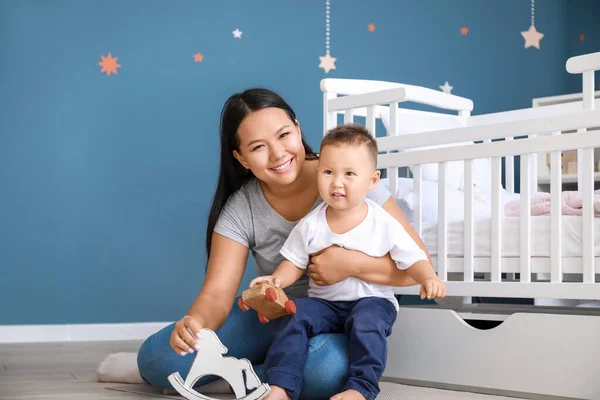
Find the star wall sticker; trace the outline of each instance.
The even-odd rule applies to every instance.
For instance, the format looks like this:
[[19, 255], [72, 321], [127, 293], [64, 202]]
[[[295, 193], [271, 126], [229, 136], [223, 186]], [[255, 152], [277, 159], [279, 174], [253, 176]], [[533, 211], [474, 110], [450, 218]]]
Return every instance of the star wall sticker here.
[[368, 30], [371, 32], [374, 32], [376, 28], [376, 26], [372, 23], [371, 22], [368, 26]]
[[239, 39], [243, 38], [242, 37], [243, 32], [236, 28], [232, 33], [234, 37], [234, 38]]
[[441, 85], [439, 86], [441, 90], [445, 93], [451, 94], [451, 92], [453, 88], [453, 86], [449, 85], [448, 81], [446, 81], [444, 85]]
[[524, 48], [534, 47], [540, 50], [540, 41], [545, 35], [539, 32], [538, 32], [532, 23], [528, 31], [522, 31], [521, 34], [525, 40]]
[[465, 26], [464, 26], [460, 28], [461, 35], [466, 36], [468, 34], [469, 30], [470, 29]]
[[580, 37], [579, 35], [580, 42], [584, 42], [585, 38], [585, 35], [584, 34], [580, 34]]
[[201, 53], [196, 53], [194, 56], [194, 61], [197, 62], [202, 62], [204, 57]]
[[97, 64], [102, 67], [101, 72], [100, 70], [101, 73], [106, 72], [107, 77], [108, 75], [109, 77], [111, 73], [118, 74], [117, 68], [121, 67], [121, 65], [117, 63], [118, 57], [113, 58], [110, 52], [109, 52], [107, 57], [101, 56], [102, 61]]
[[331, 57], [328, 51], [325, 56], [321, 56], [319, 57], [321, 62], [320, 61], [319, 67], [324, 69], [325, 73], [329, 73], [329, 71], [336, 68], [335, 64], [336, 58]]

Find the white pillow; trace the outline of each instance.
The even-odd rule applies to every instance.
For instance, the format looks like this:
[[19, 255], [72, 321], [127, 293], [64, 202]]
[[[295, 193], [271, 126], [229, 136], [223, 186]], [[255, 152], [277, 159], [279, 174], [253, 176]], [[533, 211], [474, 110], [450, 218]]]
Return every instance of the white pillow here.
[[[437, 115], [429, 114], [415, 114], [408, 110], [398, 109], [397, 116], [397, 134], [401, 135], [416, 134], [417, 133], [457, 128], [464, 126], [462, 119], [457, 116], [441, 114]], [[490, 163], [488, 159], [476, 159], [473, 164], [473, 180], [477, 197], [490, 197], [491, 191], [490, 187], [491, 169]], [[464, 191], [464, 161], [454, 161], [447, 164], [447, 174], [448, 188], [456, 189]], [[431, 163], [421, 165], [422, 177], [424, 181], [438, 181], [438, 164]], [[399, 151], [412, 151], [429, 149], [461, 146], [473, 144], [473, 142], [461, 142], [455, 143], [412, 148]], [[380, 115], [386, 131], [389, 131], [390, 119], [388, 108], [381, 108]], [[414, 166], [409, 166], [409, 167], [414, 174]]]
[[[414, 114], [406, 110], [399, 109], [397, 115], [397, 135], [407, 135], [424, 132], [461, 127], [462, 123], [458, 118], [450, 115], [440, 115], [439, 117], [432, 115]], [[458, 169], [462, 166], [462, 162], [451, 162], [447, 164], [449, 187], [457, 188], [460, 186], [459, 173]], [[421, 171], [423, 179], [427, 181], [438, 181], [438, 165], [434, 163], [430, 164], [425, 164], [421, 166]], [[380, 116], [385, 128], [389, 133], [390, 118], [389, 109], [385, 108], [380, 111]], [[438, 145], [415, 148], [409, 148], [401, 151], [411, 151], [438, 148], [456, 146], [456, 144], [448, 144], [446, 145]], [[414, 174], [414, 168], [410, 166], [411, 170]]]
[[[434, 221], [438, 220], [438, 182], [426, 181], [422, 181], [421, 190], [422, 218], [423, 222]], [[394, 196], [399, 206], [410, 222], [414, 224], [414, 210], [415, 198], [413, 188], [413, 179], [409, 178], [398, 178], [397, 189]], [[464, 193], [459, 190], [451, 188], [447, 188], [447, 215], [449, 221], [464, 219]], [[475, 196], [473, 204], [475, 218], [489, 218], [491, 214], [489, 204], [480, 201]], [[389, 179], [381, 179], [381, 181], [389, 191]]]
[[[421, 193], [422, 215], [423, 222], [438, 221], [438, 182], [432, 182], [424, 181], [422, 187]], [[448, 221], [464, 220], [464, 193], [457, 189], [447, 188], [446, 195], [446, 213]], [[489, 204], [480, 201], [476, 198], [473, 199], [473, 210], [474, 218], [479, 219], [490, 218], [491, 212]], [[414, 192], [410, 192], [398, 201], [405, 204], [407, 208], [414, 212], [415, 198]]]

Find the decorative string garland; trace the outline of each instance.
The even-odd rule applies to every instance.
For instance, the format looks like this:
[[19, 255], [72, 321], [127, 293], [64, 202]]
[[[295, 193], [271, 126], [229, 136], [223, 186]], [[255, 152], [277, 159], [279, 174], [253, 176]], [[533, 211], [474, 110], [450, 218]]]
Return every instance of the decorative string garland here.
[[330, 4], [330, 0], [326, 0], [325, 24], [326, 28], [325, 41], [325, 56], [319, 56], [320, 62], [319, 67], [324, 69], [325, 73], [329, 73], [330, 70], [336, 69], [335, 62], [337, 59], [331, 56], [330, 53], [331, 44], [330, 37], [330, 23], [331, 19]]
[[535, 0], [531, 0], [531, 23], [530, 27], [528, 31], [522, 31], [521, 34], [525, 40], [524, 48], [534, 47], [540, 50], [540, 41], [545, 35], [536, 30], [535, 23]]

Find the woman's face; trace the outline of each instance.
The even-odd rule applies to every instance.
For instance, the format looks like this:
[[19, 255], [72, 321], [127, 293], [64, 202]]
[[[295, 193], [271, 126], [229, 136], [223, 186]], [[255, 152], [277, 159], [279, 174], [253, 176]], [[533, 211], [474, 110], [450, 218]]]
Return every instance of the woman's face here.
[[234, 155], [244, 168], [250, 169], [257, 178], [270, 185], [286, 185], [294, 182], [300, 173], [306, 155], [302, 141], [300, 129], [296, 121], [292, 121], [284, 110], [277, 108], [265, 108], [250, 114], [243, 120], [238, 129], [239, 151], [233, 151]]

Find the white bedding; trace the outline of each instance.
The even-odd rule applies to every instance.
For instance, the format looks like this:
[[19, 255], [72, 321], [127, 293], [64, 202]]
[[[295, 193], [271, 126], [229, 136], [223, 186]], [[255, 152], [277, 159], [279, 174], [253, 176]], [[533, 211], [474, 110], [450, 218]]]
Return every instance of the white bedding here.
[[[422, 211], [422, 222], [436, 221], [438, 218], [438, 182], [426, 181], [422, 181], [422, 193], [421, 197]], [[395, 196], [397, 203], [410, 222], [413, 223], [413, 214], [415, 199], [413, 192], [413, 178], [398, 178]], [[449, 221], [459, 221], [464, 219], [464, 193], [460, 190], [451, 188], [447, 188], [446, 196], [447, 198], [447, 216]], [[490, 193], [485, 193], [474, 191], [473, 208], [474, 217], [478, 219], [482, 219], [491, 217]], [[511, 200], [519, 198], [519, 194], [510, 193], [501, 187], [500, 191], [501, 197], [501, 209], [503, 213], [505, 206]], [[380, 181], [389, 191], [389, 182], [386, 178]]]
[[[464, 193], [454, 189], [448, 189], [447, 193], [448, 241], [448, 256], [456, 258], [464, 256]], [[438, 245], [437, 236], [437, 208], [437, 182], [422, 181], [422, 237], [431, 256], [436, 257]], [[491, 257], [491, 208], [489, 202], [481, 202], [474, 198], [474, 257]], [[502, 257], [520, 257], [520, 217], [506, 217], [504, 213], [505, 205], [510, 201], [519, 198], [519, 194], [510, 193], [501, 188], [502, 232]], [[562, 257], [582, 257], [582, 216], [562, 215]], [[551, 238], [550, 234], [551, 216], [531, 216], [531, 251], [532, 257], [551, 257]], [[398, 205], [413, 225], [413, 180], [409, 178], [399, 178], [396, 194], [396, 198]], [[595, 256], [600, 256], [600, 218], [595, 218]], [[382, 178], [382, 183], [388, 187], [389, 182]]]
[[[562, 216], [562, 257], [582, 257], [582, 216]], [[532, 216], [531, 221], [531, 253], [533, 257], [551, 257], [551, 244], [550, 229], [551, 221], [550, 216]], [[520, 257], [520, 217], [508, 217], [502, 219], [502, 257]], [[474, 257], [491, 257], [491, 219], [481, 219], [474, 222]], [[453, 221], [448, 223], [448, 257], [462, 257], [464, 253], [464, 221]], [[423, 223], [422, 236], [428, 250], [432, 256], [437, 255], [438, 244], [437, 237], [437, 221]], [[600, 218], [595, 218], [595, 256], [600, 256]]]

